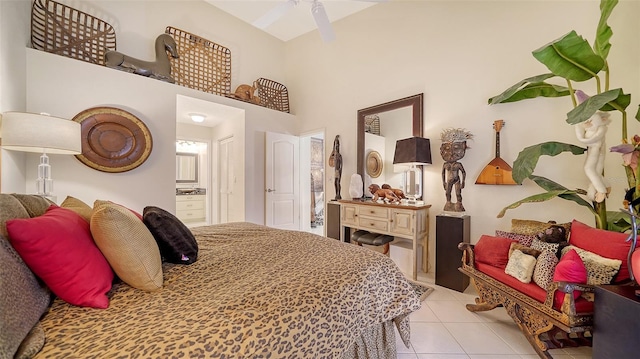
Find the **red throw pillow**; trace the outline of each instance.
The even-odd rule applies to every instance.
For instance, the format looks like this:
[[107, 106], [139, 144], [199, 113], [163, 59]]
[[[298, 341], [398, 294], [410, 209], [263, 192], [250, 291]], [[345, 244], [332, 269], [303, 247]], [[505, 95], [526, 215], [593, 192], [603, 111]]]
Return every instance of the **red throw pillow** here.
[[621, 260], [622, 264], [618, 273], [614, 279], [614, 283], [622, 282], [630, 278], [627, 260], [627, 256], [629, 252], [631, 243], [626, 241], [628, 234], [593, 228], [581, 222], [574, 220], [571, 226], [569, 244], [599, 255], [608, 258]]
[[65, 301], [73, 305], [107, 309], [109, 302], [106, 293], [110, 290], [113, 279], [113, 271], [91, 237], [89, 223], [76, 213], [66, 208], [51, 206], [42, 216], [29, 219], [17, 219], [11, 220], [6, 223], [10, 241], [13, 246], [33, 272], [44, 281], [55, 294]]
[[[562, 281], [575, 283], [586, 284], [587, 282], [587, 271], [585, 266], [577, 252], [573, 248], [561, 257], [556, 267], [553, 278], [554, 282]], [[557, 291], [554, 296], [554, 303], [556, 308], [560, 308], [564, 300], [564, 292]], [[574, 299], [576, 299], [581, 295], [581, 291], [573, 291]]]
[[505, 268], [509, 259], [509, 250], [512, 243], [518, 243], [518, 241], [505, 238], [497, 237], [486, 235], [482, 235], [478, 242], [474, 247], [474, 251], [475, 261], [491, 265], [500, 268]]

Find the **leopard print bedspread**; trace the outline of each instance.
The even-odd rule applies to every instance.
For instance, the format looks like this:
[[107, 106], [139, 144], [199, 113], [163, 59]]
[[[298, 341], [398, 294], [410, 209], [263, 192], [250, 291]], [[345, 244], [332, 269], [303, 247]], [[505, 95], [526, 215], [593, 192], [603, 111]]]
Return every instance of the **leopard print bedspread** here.
[[388, 257], [364, 248], [308, 233], [274, 229], [247, 223], [233, 223], [192, 229], [199, 243], [198, 261], [190, 265], [164, 264], [164, 288], [158, 292], [145, 292], [121, 283], [116, 283], [109, 294], [110, 306], [105, 310], [74, 307], [57, 298], [41, 322], [46, 334], [46, 344], [38, 356], [42, 358], [286, 358], [340, 358], [368, 329], [389, 321], [394, 321], [405, 343], [409, 340], [408, 314], [420, 308], [420, 300], [402, 274]]

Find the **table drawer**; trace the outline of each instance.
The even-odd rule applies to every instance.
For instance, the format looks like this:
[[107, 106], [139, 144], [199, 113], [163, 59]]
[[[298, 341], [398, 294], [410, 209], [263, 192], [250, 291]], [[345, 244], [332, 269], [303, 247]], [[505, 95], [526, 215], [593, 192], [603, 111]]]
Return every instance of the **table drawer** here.
[[361, 216], [371, 217], [382, 218], [386, 219], [389, 218], [388, 209], [383, 207], [369, 206], [360, 206], [358, 211], [358, 215]]
[[184, 210], [180, 211], [180, 210], [176, 212], [176, 217], [182, 221], [184, 222], [205, 221], [205, 213], [204, 209], [199, 209], [201, 210]]
[[388, 226], [389, 222], [386, 220], [382, 220], [371, 218], [359, 217], [359, 227], [364, 229], [368, 229], [374, 232], [388, 232]]
[[205, 205], [204, 201], [185, 201], [181, 202], [176, 202], [176, 210], [178, 211], [185, 210], [189, 210], [204, 209], [204, 205]]
[[195, 201], [204, 201], [205, 199], [205, 195], [176, 195], [176, 202]]

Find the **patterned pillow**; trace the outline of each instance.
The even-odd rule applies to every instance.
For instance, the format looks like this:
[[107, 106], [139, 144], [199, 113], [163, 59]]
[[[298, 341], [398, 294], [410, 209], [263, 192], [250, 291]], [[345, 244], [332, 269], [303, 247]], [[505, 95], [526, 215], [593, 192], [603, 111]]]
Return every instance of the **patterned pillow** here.
[[533, 239], [537, 238], [536, 237], [535, 235], [525, 235], [517, 233], [509, 232], [498, 230], [495, 231], [495, 236], [498, 237], [506, 238], [514, 240], [516, 240], [522, 245], [530, 247], [532, 243]]
[[112, 203], [104, 203], [99, 206], [94, 205], [94, 209], [90, 223], [91, 233], [96, 243], [117, 275], [126, 283], [133, 287], [148, 291], [153, 291], [163, 287], [163, 276], [160, 252], [153, 236], [141, 220], [130, 210], [125, 207]]
[[514, 277], [520, 281], [524, 283], [530, 283], [536, 262], [535, 257], [525, 254], [519, 250], [514, 250], [505, 268], [505, 273], [509, 275]]
[[[539, 233], [544, 231], [551, 226], [557, 224], [554, 221], [544, 222], [532, 220], [512, 219], [511, 232], [516, 233], [528, 235], [535, 235]], [[571, 222], [567, 223], [563, 223], [558, 225], [565, 227], [565, 233], [568, 235], [571, 228]]]
[[559, 261], [555, 253], [551, 251], [544, 251], [537, 257], [537, 261], [534, 270], [533, 274], [532, 279], [538, 286], [546, 290], [553, 281], [553, 277], [555, 268]]
[[92, 212], [92, 207], [78, 199], [71, 196], [67, 196], [65, 200], [61, 203], [61, 207], [69, 209], [75, 212], [89, 223]]
[[561, 250], [563, 255], [572, 249], [576, 251], [582, 260], [587, 270], [587, 284], [594, 285], [610, 284], [621, 267], [622, 261], [617, 259], [611, 259], [600, 256], [596, 254], [579, 248], [574, 246], [568, 246]]
[[189, 229], [177, 218], [170, 213], [158, 207], [149, 206], [144, 208], [143, 215], [143, 221], [153, 236], [157, 243], [161, 254], [166, 262], [180, 264], [190, 264], [196, 261], [198, 252], [198, 246], [195, 238]]
[[40, 318], [46, 311], [50, 301], [49, 292], [45, 286], [40, 283], [5, 237], [0, 235], [0, 281], [0, 327], [0, 358], [13, 358], [22, 342], [26, 342], [27, 335], [38, 322]]
[[536, 239], [533, 240], [531, 247], [542, 252], [543, 251], [550, 251], [554, 253], [554, 254], [557, 253], [560, 245], [560, 243], [550, 243], [544, 242], [536, 238]]

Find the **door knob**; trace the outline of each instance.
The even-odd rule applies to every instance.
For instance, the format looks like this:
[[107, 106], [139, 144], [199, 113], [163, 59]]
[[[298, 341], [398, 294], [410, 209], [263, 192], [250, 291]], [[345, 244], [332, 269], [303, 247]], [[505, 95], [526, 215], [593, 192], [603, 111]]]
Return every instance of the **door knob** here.
[[269, 192], [274, 192], [277, 190], [267, 189], [266, 192], [271, 193]]

